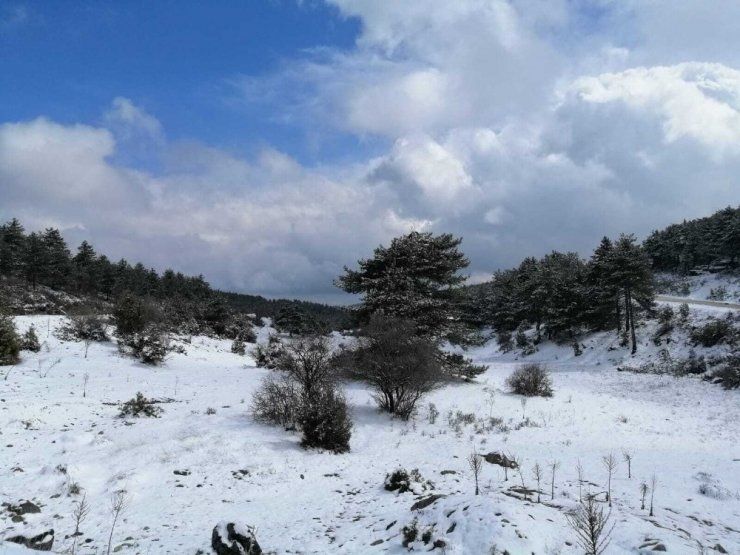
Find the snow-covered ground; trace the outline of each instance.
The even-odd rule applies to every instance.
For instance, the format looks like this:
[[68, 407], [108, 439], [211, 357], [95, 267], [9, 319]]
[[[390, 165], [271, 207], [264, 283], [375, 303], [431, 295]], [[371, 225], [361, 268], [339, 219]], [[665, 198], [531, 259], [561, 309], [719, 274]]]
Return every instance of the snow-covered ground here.
[[[297, 434], [255, 423], [247, 412], [252, 393], [269, 370], [255, 368], [252, 358], [231, 354], [230, 342], [195, 337], [184, 354], [173, 354], [163, 367], [152, 368], [120, 356], [113, 344], [92, 344], [86, 359], [83, 344], [59, 342], [50, 332], [61, 320], [46, 316], [16, 318], [21, 332], [34, 322], [45, 345], [40, 354], [29, 354], [0, 384], [0, 503], [35, 502], [42, 510], [17, 524], [0, 508], [0, 538], [55, 529], [55, 552], [71, 547], [72, 511], [81, 496], [68, 493], [76, 483], [86, 495], [92, 509], [82, 528], [80, 554], [105, 553], [111, 524], [110, 497], [116, 490], [126, 490], [129, 504], [116, 528], [112, 544], [118, 553], [179, 554], [210, 553], [210, 532], [220, 520], [252, 525], [264, 550], [276, 553], [403, 553], [401, 529], [417, 517], [420, 533], [433, 526], [432, 540], [443, 539], [446, 554], [509, 553], [513, 554], [582, 554], [563, 514], [579, 500], [578, 463], [584, 468], [583, 492], [605, 492], [607, 475], [602, 458], [612, 453], [620, 461], [612, 482], [614, 532], [607, 554], [651, 553], [659, 543], [670, 553], [712, 553], [718, 543], [728, 553], [740, 553], [740, 394], [697, 379], [615, 372], [615, 365], [624, 361], [625, 350], [608, 351], [609, 341], [594, 336], [579, 358], [567, 347], [547, 346], [531, 357], [551, 362], [555, 392], [552, 398], [523, 399], [506, 392], [504, 381], [518, 362], [513, 354], [502, 355], [491, 345], [470, 352], [490, 369], [474, 383], [449, 385], [428, 396], [415, 419], [407, 424], [378, 413], [365, 385], [345, 384], [355, 423], [349, 454], [339, 455], [301, 450]], [[474, 450], [483, 454], [495, 451], [516, 457], [522, 464], [524, 483], [533, 489], [535, 462], [546, 468], [540, 505], [511, 489], [522, 484], [518, 471], [510, 471], [505, 482], [503, 468], [484, 462], [480, 496], [473, 495], [473, 482], [465, 458]], [[418, 469], [443, 497], [426, 508], [411, 512], [417, 495], [389, 493], [382, 488], [385, 475], [399, 466]], [[120, 419], [115, 403], [132, 398], [139, 391], [150, 397], [170, 399], [159, 419]], [[640, 508], [640, 483], [657, 476], [654, 518]], [[0, 555], [15, 555], [24, 551], [0, 542]], [[553, 499], [548, 465], [558, 461]], [[622, 456], [625, 450], [632, 454], [632, 479]], [[433, 403], [440, 415], [430, 423], [428, 403]], [[415, 551], [432, 549], [417, 541]]]
[[658, 293], [702, 301], [709, 300], [731, 303], [740, 303], [740, 276], [728, 274], [711, 274], [708, 273], [696, 276], [678, 276], [671, 274], [658, 274]]

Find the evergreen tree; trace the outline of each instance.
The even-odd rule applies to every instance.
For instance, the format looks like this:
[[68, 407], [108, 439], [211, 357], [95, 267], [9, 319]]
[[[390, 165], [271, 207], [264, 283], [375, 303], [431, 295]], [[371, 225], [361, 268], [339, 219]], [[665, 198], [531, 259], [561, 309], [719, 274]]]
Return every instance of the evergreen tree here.
[[47, 264], [46, 251], [42, 237], [37, 232], [32, 232], [27, 238], [22, 262], [23, 268], [23, 273], [26, 280], [31, 283], [33, 289], [35, 290], [39, 282], [43, 279]]
[[8, 276], [16, 276], [20, 275], [22, 271], [25, 246], [24, 228], [15, 217], [9, 222], [0, 228], [0, 274]]
[[634, 354], [637, 348], [635, 328], [635, 306], [651, 310], [654, 302], [654, 295], [653, 276], [648, 258], [641, 247], [637, 245], [634, 235], [622, 234], [614, 246], [610, 261], [611, 274], [608, 281], [608, 285], [617, 289], [624, 303], [624, 314], [625, 330], [629, 332], [632, 345], [632, 353]]
[[361, 309], [365, 315], [383, 311], [386, 315], [413, 321], [420, 335], [457, 342], [466, 341], [468, 332], [462, 321], [462, 306], [464, 294], [460, 287], [467, 277], [458, 273], [470, 264], [458, 248], [462, 240], [449, 234], [434, 235], [430, 233], [413, 232], [404, 236], [393, 239], [389, 247], [380, 246], [376, 248], [372, 258], [359, 260], [359, 270], [351, 270], [345, 266], [345, 273], [337, 279], [336, 285], [348, 293], [363, 294]]
[[53, 228], [47, 228], [42, 235], [42, 240], [45, 252], [46, 269], [44, 273], [44, 283], [55, 289], [61, 289], [68, 283], [71, 265], [70, 258], [70, 253], [67, 247], [66, 243], [58, 230]]
[[87, 241], [83, 241], [78, 248], [78, 251], [72, 260], [75, 273], [75, 278], [77, 289], [84, 292], [91, 292], [96, 288], [99, 276], [98, 273], [97, 256], [95, 250]]

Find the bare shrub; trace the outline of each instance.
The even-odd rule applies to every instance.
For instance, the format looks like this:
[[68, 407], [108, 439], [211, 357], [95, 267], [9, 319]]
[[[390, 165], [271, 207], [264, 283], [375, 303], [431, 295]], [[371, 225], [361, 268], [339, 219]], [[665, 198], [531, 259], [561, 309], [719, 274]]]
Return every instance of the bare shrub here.
[[589, 555], [599, 555], [605, 552], [609, 544], [614, 525], [609, 526], [611, 510], [605, 513], [603, 508], [599, 506], [597, 502], [592, 495], [587, 495], [575, 510], [565, 515], [568, 523], [576, 534], [576, 543]]
[[412, 322], [380, 315], [374, 315], [364, 330], [364, 337], [359, 340], [359, 345], [356, 349], [342, 353], [337, 359], [337, 363], [345, 368], [349, 374], [368, 383], [373, 387], [375, 399], [381, 409], [404, 419], [408, 419], [414, 412], [417, 402], [427, 393], [439, 385], [443, 378], [443, 370], [440, 364], [436, 346], [430, 340], [416, 336], [416, 327]]
[[514, 393], [530, 397], [531, 396], [551, 397], [553, 393], [552, 386], [552, 381], [548, 370], [544, 365], [537, 363], [532, 363], [519, 366], [506, 380], [506, 384]]
[[255, 419], [263, 423], [278, 425], [288, 429], [296, 429], [301, 402], [298, 385], [288, 376], [267, 376], [254, 394], [252, 400], [251, 411]]
[[327, 340], [321, 337], [307, 338], [303, 337], [288, 344], [277, 362], [277, 368], [286, 373], [281, 377], [268, 376], [254, 395], [252, 401], [252, 412], [256, 419], [268, 423], [278, 424], [289, 429], [300, 428], [303, 433], [302, 446], [326, 449], [338, 453], [348, 452], [352, 423], [344, 396], [337, 389], [334, 379], [331, 355]]
[[473, 451], [467, 458], [468, 465], [474, 478], [475, 490], [475, 495], [479, 495], [479, 476], [482, 469], [482, 463], [483, 459], [482, 456], [475, 451]]

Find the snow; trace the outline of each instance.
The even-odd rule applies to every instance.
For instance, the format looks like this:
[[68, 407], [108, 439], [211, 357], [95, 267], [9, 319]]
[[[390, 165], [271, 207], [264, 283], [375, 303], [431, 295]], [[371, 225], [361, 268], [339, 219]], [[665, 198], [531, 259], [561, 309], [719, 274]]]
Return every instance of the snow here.
[[[355, 423], [350, 453], [342, 455], [302, 450], [296, 433], [254, 423], [248, 411], [250, 397], [269, 370], [255, 368], [253, 359], [230, 353], [230, 342], [195, 336], [182, 354], [173, 354], [162, 367], [152, 368], [120, 355], [113, 344], [92, 344], [86, 359], [82, 343], [61, 343], [51, 332], [62, 321], [60, 317], [26, 316], [15, 319], [20, 332], [34, 322], [44, 346], [39, 354], [24, 353], [24, 359], [0, 384], [1, 502], [17, 503], [28, 498], [41, 506], [41, 514], [26, 515], [26, 523], [14, 523], [0, 508], [0, 538], [55, 528], [57, 553], [71, 547], [72, 512], [79, 495], [68, 495], [70, 484], [78, 483], [93, 509], [82, 527], [80, 554], [104, 553], [111, 524], [110, 497], [116, 490], [126, 490], [129, 505], [116, 526], [113, 544], [121, 553], [208, 554], [212, 529], [221, 521], [253, 526], [263, 549], [277, 553], [403, 553], [401, 529], [417, 517], [420, 533], [434, 525], [433, 540], [444, 540], [447, 554], [487, 554], [493, 545], [512, 554], [578, 554], [563, 512], [575, 506], [579, 493], [576, 466], [580, 460], [585, 472], [584, 492], [603, 493], [607, 479], [602, 458], [612, 452], [621, 462], [612, 481], [614, 533], [607, 554], [649, 553], [648, 539], [659, 540], [669, 553], [696, 554], [698, 541], [709, 549], [719, 543], [730, 553], [740, 553], [740, 394], [697, 379], [614, 371], [616, 366], [648, 360], [659, 352], [644, 328], [638, 357], [633, 358], [606, 333], [588, 338], [580, 358], [567, 346], [545, 345], [527, 360], [545, 360], [553, 371], [554, 397], [526, 400], [506, 392], [505, 379], [520, 361], [515, 353], [500, 354], [493, 343], [467, 352], [490, 369], [475, 382], [449, 384], [426, 397], [415, 420], [405, 423], [378, 413], [366, 386], [352, 382], [344, 385]], [[522, 461], [525, 486], [533, 488], [532, 466], [559, 461], [553, 501], [547, 471], [540, 505], [510, 489], [521, 485], [519, 472], [510, 470], [505, 482], [503, 468], [484, 462], [478, 497], [465, 459], [475, 449], [478, 453], [503, 452]], [[384, 491], [385, 475], [397, 468], [416, 469], [436, 487], [419, 494], [439, 493], [446, 496], [418, 512], [409, 510], [419, 496]], [[116, 403], [132, 398], [139, 390], [149, 398], [168, 399], [160, 419], [118, 419]], [[654, 518], [640, 508], [639, 484], [657, 477]], [[0, 555], [22, 555], [29, 551], [0, 542]], [[621, 456], [624, 449], [633, 454], [631, 480]], [[440, 413], [433, 424], [428, 419], [428, 404], [433, 402]], [[475, 414], [469, 425], [454, 416], [458, 412]], [[714, 314], [692, 309], [692, 319]], [[85, 373], [89, 375], [85, 398], [82, 391]], [[269, 330], [262, 328], [258, 340], [265, 341]], [[417, 541], [415, 551], [431, 549]], [[503, 419], [496, 427], [489, 417]], [[343, 341], [335, 333], [332, 344]]]

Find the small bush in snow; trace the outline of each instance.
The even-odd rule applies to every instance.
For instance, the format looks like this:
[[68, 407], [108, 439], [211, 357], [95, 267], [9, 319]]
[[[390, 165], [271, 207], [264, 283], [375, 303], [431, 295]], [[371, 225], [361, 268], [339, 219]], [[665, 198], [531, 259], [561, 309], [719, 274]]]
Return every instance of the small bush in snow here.
[[59, 329], [56, 334], [60, 340], [67, 341], [105, 342], [109, 340], [107, 328], [107, 324], [104, 318], [96, 314], [71, 315], [66, 322]]
[[514, 349], [514, 343], [513, 339], [512, 332], [507, 330], [501, 330], [496, 333], [496, 338], [497, 344], [499, 348], [502, 353], [508, 353]]
[[21, 341], [21, 349], [27, 351], [36, 353], [41, 350], [41, 346], [34, 326], [32, 324], [28, 329], [23, 335]]
[[19, 362], [19, 356], [21, 348], [21, 341], [18, 335], [12, 318], [11, 317], [0, 314], [0, 365], [13, 365]]
[[299, 422], [303, 434], [301, 444], [304, 448], [318, 448], [327, 450], [337, 453], [344, 453], [349, 452], [352, 423], [344, 396], [338, 391], [331, 382], [323, 385], [314, 392], [311, 398], [306, 400], [301, 406]]
[[423, 478], [418, 469], [414, 469], [407, 471], [401, 467], [386, 476], [384, 482], [384, 488], [388, 491], [396, 491], [399, 493], [411, 492], [417, 494], [423, 493], [424, 491], [434, 489], [434, 483]]
[[124, 351], [128, 351], [134, 357], [149, 365], [156, 365], [162, 363], [165, 359], [167, 354], [173, 350], [170, 344], [169, 335], [158, 327], [153, 325], [148, 327], [141, 333], [136, 333], [124, 336], [119, 339], [119, 348]]
[[418, 521], [415, 517], [411, 522], [403, 527], [402, 531], [403, 539], [402, 543], [403, 547], [408, 548], [411, 544], [417, 540], [419, 533], [418, 525]]
[[679, 305], [679, 317], [681, 321], [685, 323], [688, 319], [690, 312], [690, 308], [688, 304], [684, 302]]
[[520, 365], [507, 379], [506, 383], [514, 393], [526, 396], [534, 396], [551, 397], [553, 393], [552, 386], [552, 381], [549, 372], [546, 367], [538, 363]]
[[736, 352], [729, 355], [720, 363], [719, 368], [712, 373], [712, 378], [716, 381], [720, 382], [725, 389], [736, 389], [740, 388], [740, 352]]
[[257, 344], [252, 353], [258, 367], [273, 369], [277, 368], [280, 360], [283, 356], [285, 352], [285, 348], [278, 337], [274, 335], [269, 335], [267, 344]]
[[725, 343], [733, 343], [737, 333], [730, 318], [724, 318], [711, 320], [703, 326], [694, 329], [691, 334], [691, 338], [694, 343], [699, 344], [705, 347], [710, 347]]
[[232, 343], [231, 350], [232, 353], [242, 356], [246, 354], [246, 344], [240, 337], [236, 337]]
[[142, 416], [147, 417], [157, 417], [162, 413], [162, 409], [155, 404], [156, 402], [145, 397], [139, 391], [134, 398], [120, 405], [120, 409], [119, 416], [123, 418], [126, 417], [138, 417]]
[[301, 406], [301, 399], [297, 384], [287, 376], [267, 376], [252, 397], [251, 411], [255, 419], [263, 423], [282, 426], [287, 429], [296, 429], [298, 417]]

